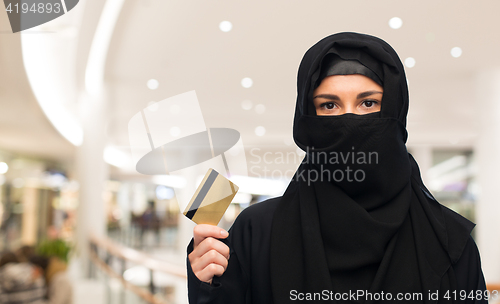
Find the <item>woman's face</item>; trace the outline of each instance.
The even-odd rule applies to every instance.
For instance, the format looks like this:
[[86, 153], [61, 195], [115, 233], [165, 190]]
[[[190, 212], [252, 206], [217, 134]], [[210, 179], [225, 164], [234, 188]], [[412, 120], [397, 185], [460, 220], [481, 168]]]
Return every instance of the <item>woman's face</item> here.
[[351, 75], [336, 75], [325, 77], [317, 88], [313, 91], [313, 100], [317, 115], [341, 115], [346, 113], [350, 113], [362, 115], [380, 111], [383, 92], [383, 88], [371, 79], [365, 76], [357, 74]]

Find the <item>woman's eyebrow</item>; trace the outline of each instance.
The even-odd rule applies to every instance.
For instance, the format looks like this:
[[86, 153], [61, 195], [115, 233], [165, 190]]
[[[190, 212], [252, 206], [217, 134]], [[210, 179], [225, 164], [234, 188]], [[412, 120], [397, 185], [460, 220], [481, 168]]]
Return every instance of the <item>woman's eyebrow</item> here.
[[377, 91], [365, 91], [367, 92], [363, 92], [357, 95], [357, 99], [365, 98], [366, 97], [370, 96], [374, 94], [383, 94], [383, 92]]
[[331, 94], [321, 94], [314, 96], [313, 99], [319, 98], [323, 98], [331, 100], [340, 100], [340, 99], [337, 95]]
[[[333, 94], [321, 94], [314, 96], [313, 99], [320, 98], [322, 98], [332, 100], [340, 100], [340, 99], [337, 95]], [[360, 93], [357, 95], [357, 99], [365, 98], [374, 94], [383, 94], [383, 92], [377, 91], [367, 91], [365, 92]]]

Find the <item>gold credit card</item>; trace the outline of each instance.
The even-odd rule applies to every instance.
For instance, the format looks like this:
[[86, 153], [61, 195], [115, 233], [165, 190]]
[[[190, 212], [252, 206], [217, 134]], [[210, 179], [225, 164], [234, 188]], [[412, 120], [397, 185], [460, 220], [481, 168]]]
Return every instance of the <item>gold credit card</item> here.
[[198, 224], [206, 224], [217, 225], [231, 202], [238, 191], [239, 187], [210, 167], [183, 213], [187, 217]]

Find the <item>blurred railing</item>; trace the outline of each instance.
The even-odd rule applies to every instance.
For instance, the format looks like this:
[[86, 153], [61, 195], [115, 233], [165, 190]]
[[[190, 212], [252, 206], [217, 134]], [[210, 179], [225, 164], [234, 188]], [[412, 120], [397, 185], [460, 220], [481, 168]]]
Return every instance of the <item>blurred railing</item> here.
[[[123, 246], [112, 241], [108, 238], [98, 237], [93, 234], [90, 238], [90, 257], [93, 263], [97, 266], [109, 277], [119, 280], [125, 289], [132, 292], [148, 303], [157, 304], [168, 304], [168, 301], [156, 295], [156, 287], [153, 277], [154, 272], [159, 272], [183, 279], [186, 279], [186, 268], [181, 266], [164, 261], [156, 259], [142, 252]], [[133, 284], [124, 278], [124, 274], [127, 269], [127, 264], [133, 264], [137, 266], [141, 266], [148, 269], [149, 273], [149, 285], [147, 289]], [[117, 263], [120, 266], [116, 267]]]
[[127, 247], [139, 250], [164, 249], [172, 249], [176, 248], [178, 239], [177, 240], [178, 234], [177, 227], [169, 226], [162, 226], [157, 229], [145, 228], [133, 223], [126, 227], [114, 227], [111, 229], [108, 228], [107, 235], [108, 238], [115, 242], [126, 246]]

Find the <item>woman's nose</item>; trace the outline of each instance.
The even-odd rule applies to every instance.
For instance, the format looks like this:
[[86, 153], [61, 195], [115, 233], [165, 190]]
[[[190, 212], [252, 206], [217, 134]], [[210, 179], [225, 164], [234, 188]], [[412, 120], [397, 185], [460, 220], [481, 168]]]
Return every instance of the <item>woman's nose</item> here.
[[342, 110], [340, 114], [342, 115], [343, 114], [350, 113], [355, 114], [359, 114], [355, 111], [357, 111], [355, 106], [354, 106], [350, 104], [349, 104], [345, 106]]

